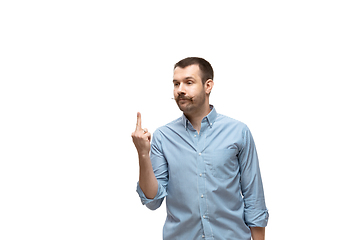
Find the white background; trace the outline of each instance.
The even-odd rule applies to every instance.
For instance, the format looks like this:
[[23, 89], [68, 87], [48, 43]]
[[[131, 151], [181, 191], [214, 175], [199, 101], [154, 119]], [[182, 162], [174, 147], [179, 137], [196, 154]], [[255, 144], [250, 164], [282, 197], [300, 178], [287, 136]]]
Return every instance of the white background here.
[[359, 142], [360, 18], [358, 1], [107, 1], [0, 1], [0, 239], [161, 239], [166, 210], [164, 205], [154, 213], [142, 205], [135, 190], [138, 177], [137, 155], [130, 136], [135, 127], [137, 110], [143, 114], [143, 125], [151, 131], [182, 115], [172, 98], [172, 68], [177, 61], [189, 56], [199, 56], [209, 60], [215, 71], [215, 85], [210, 99], [218, 112], [247, 123], [252, 131], [258, 149], [267, 205], [270, 215], [266, 239], [359, 239], [358, 227], [359, 221]]

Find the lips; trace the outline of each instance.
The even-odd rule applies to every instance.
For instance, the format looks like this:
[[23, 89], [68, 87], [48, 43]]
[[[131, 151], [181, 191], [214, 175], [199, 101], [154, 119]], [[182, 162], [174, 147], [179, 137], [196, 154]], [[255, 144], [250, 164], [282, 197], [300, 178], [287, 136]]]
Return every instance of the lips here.
[[175, 100], [180, 101], [184, 101], [189, 100], [189, 101], [193, 99], [189, 97], [180, 96], [182, 97], [179, 97]]

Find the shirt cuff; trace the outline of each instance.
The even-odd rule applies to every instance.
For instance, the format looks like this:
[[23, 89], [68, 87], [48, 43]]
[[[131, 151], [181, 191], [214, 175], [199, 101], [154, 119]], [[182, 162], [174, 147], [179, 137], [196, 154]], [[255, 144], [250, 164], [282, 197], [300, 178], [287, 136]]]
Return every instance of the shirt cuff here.
[[[148, 199], [143, 192], [139, 185], [139, 183], [137, 183], [137, 190], [136, 190], [140, 198], [143, 205], [147, 205], [150, 209], [155, 209], [159, 207], [164, 197], [167, 196], [167, 193], [165, 189], [162, 185], [158, 183], [158, 188], [156, 196], [152, 199]], [[155, 206], [152, 206], [153, 205]]]
[[267, 209], [263, 210], [254, 210], [256, 209], [249, 210], [249, 209], [245, 211], [245, 220], [246, 224], [250, 227], [266, 227], [268, 222], [269, 214]]

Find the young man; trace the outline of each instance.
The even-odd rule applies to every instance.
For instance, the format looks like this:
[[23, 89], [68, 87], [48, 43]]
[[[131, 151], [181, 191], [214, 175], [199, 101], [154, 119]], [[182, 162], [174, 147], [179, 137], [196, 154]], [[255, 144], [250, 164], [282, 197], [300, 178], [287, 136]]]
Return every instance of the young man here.
[[150, 145], [151, 135], [146, 128], [142, 129], [140, 112], [137, 116], [137, 125], [132, 137], [139, 156], [140, 173], [137, 191], [143, 204], [153, 210], [157, 209], [166, 196], [167, 208], [167, 216], [163, 231], [163, 240], [223, 240], [251, 240], [263, 240], [268, 219], [268, 213], [265, 203], [262, 183], [254, 140], [247, 126], [241, 122], [217, 113], [214, 107], [209, 104], [209, 97], [214, 84], [213, 79], [213, 69], [207, 61], [201, 58], [186, 58], [175, 64], [173, 81], [174, 87], [174, 98], [183, 115], [176, 120], [156, 130], [153, 135], [153, 139]]

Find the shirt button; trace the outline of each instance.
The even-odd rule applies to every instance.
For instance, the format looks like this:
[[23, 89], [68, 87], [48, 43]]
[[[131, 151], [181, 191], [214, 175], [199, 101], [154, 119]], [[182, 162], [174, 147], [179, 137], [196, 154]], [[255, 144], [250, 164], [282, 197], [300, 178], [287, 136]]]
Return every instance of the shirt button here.
[[196, 135], [193, 136], [196, 137]]
[[203, 216], [204, 220], [206, 217], [204, 214]]
[[205, 197], [203, 196], [205, 195], [201, 195], [201, 198]]
[[201, 156], [201, 153], [199, 153], [199, 156]]
[[201, 178], [202, 174], [202, 173], [200, 173], [199, 175]]
[[202, 238], [205, 238], [205, 235], [202, 235]]

